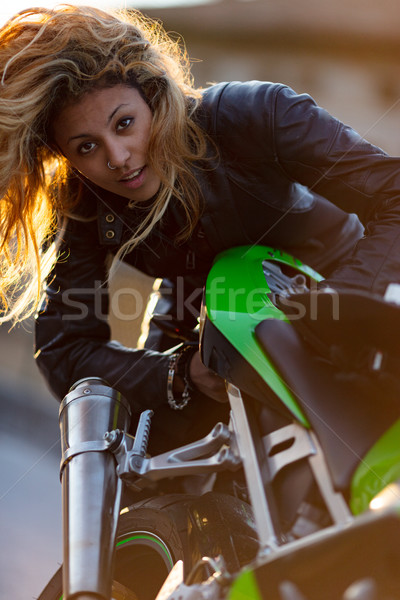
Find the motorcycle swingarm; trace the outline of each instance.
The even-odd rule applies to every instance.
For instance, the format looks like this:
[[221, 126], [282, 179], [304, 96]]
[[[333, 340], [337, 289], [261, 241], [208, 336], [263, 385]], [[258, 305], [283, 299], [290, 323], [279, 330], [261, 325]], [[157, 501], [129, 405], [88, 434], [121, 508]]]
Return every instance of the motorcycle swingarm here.
[[392, 600], [400, 597], [400, 580], [397, 567], [400, 563], [400, 546], [398, 542], [400, 534], [400, 510], [392, 509], [379, 513], [369, 513], [358, 518], [348, 525], [333, 526], [328, 529], [277, 549], [268, 556], [264, 555], [245, 567], [233, 580], [217, 569], [214, 575], [204, 582], [191, 585], [183, 582], [183, 577], [173, 570], [155, 600], [322, 600]]
[[[262, 558], [257, 566], [247, 569], [236, 579], [227, 596], [228, 600], [236, 600], [247, 598], [255, 600], [342, 600], [349, 597], [359, 600], [387, 600], [400, 597], [400, 580], [399, 576], [400, 552], [400, 516], [398, 508], [376, 513], [369, 513], [359, 517], [348, 525], [334, 526], [291, 544], [281, 547], [269, 556]], [[251, 595], [245, 594], [250, 588], [254, 590]]]

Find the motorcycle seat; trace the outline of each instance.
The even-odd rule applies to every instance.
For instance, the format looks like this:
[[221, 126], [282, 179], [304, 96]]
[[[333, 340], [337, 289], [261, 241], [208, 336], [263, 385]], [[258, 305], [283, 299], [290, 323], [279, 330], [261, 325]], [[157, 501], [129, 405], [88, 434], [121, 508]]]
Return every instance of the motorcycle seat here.
[[325, 289], [315, 291], [293, 294], [288, 297], [282, 297], [278, 298], [279, 307], [305, 338], [321, 350], [321, 343], [327, 348], [336, 345], [342, 347], [368, 347], [396, 357], [399, 353], [399, 345], [397, 336], [395, 332], [400, 331], [400, 306], [394, 303], [386, 301], [383, 297], [362, 291], [348, 290], [341, 291]]
[[297, 400], [322, 446], [336, 489], [343, 491], [347, 490], [354, 472], [362, 459], [377, 439], [400, 417], [400, 405], [396, 395], [383, 393], [378, 384], [366, 378], [343, 378], [333, 364], [316, 353], [302, 338], [291, 322], [273, 319], [267, 319], [258, 324], [255, 331], [257, 339], [285, 383]]

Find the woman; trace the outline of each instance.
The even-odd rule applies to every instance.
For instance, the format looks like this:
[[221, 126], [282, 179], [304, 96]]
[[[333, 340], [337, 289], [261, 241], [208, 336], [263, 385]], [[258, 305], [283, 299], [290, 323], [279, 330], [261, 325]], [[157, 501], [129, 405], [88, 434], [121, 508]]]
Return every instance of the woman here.
[[[136, 414], [148, 406], [155, 410], [152, 439], [162, 448], [206, 432], [226, 405], [213, 402], [225, 398], [222, 382], [202, 366], [195, 348], [185, 345], [178, 351], [161, 352], [163, 341], [151, 349], [131, 349], [111, 341], [106, 315], [109, 256], [123, 259], [151, 276], [165, 278], [161, 303], [188, 325], [194, 324], [201, 286], [214, 257], [222, 250], [235, 245], [262, 243], [284, 248], [329, 276], [326, 283], [334, 287], [359, 287], [383, 294], [387, 283], [399, 280], [399, 214], [400, 162], [371, 145], [316, 105], [308, 95], [298, 95], [284, 85], [259, 82], [218, 84], [201, 91], [193, 88], [185, 55], [153, 24], [134, 12], [127, 20], [95, 9], [69, 6], [53, 10], [33, 9], [16, 16], [0, 32], [1, 95], [0, 99], [2, 192], [1, 213], [3, 297], [8, 318], [19, 318], [28, 307], [37, 306], [42, 282], [47, 278], [46, 294], [37, 317], [37, 362], [55, 395], [62, 399], [72, 383], [83, 377], [101, 375], [126, 396]], [[22, 280], [25, 293], [13, 305], [13, 296]], [[367, 226], [365, 238], [359, 219]]]

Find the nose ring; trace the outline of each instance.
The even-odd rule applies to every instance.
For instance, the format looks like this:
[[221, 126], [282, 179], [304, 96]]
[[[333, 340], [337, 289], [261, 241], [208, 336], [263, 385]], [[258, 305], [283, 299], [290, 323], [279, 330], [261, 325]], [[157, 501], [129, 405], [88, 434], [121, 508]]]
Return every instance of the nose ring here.
[[107, 163], [108, 168], [111, 170], [115, 170], [117, 167], [111, 165], [109, 160]]

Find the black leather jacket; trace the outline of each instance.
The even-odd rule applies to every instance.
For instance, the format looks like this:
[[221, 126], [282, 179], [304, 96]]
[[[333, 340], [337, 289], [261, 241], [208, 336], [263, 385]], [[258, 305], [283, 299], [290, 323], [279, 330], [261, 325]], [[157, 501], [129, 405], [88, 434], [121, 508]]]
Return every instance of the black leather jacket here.
[[[173, 202], [164, 221], [126, 260], [150, 275], [175, 281], [178, 276], [186, 283], [188, 293], [202, 284], [215, 255], [222, 250], [236, 245], [262, 243], [283, 248], [327, 274], [340, 258], [348, 259], [330, 280], [338, 285], [355, 285], [376, 289], [392, 278], [398, 263], [382, 270], [380, 258], [386, 254], [398, 234], [400, 179], [400, 162], [368, 143], [317, 105], [307, 94], [297, 95], [285, 85], [259, 82], [235, 83], [217, 84], [205, 91], [203, 101], [197, 112], [198, 121], [215, 143], [220, 155], [205, 168], [196, 170], [204, 198], [204, 211], [192, 238], [182, 245], [174, 244], [175, 235], [183, 223], [183, 214]], [[37, 318], [36, 338], [38, 366], [57, 397], [62, 398], [72, 383], [86, 376], [103, 376], [128, 398], [135, 412], [151, 406], [162, 421], [171, 412], [179, 428], [184, 428], [192, 410], [171, 411], [166, 402], [167, 355], [156, 351], [127, 348], [111, 340], [106, 318], [108, 300], [105, 285], [107, 259], [129, 235], [142, 213], [128, 208], [126, 200], [97, 189], [95, 194], [87, 193], [85, 211], [90, 206], [97, 218], [86, 222], [70, 220], [65, 236], [62, 259], [58, 261], [46, 294], [46, 302]], [[353, 248], [362, 235], [362, 227], [354, 212], [367, 227], [368, 237], [361, 239], [354, 254]]]

